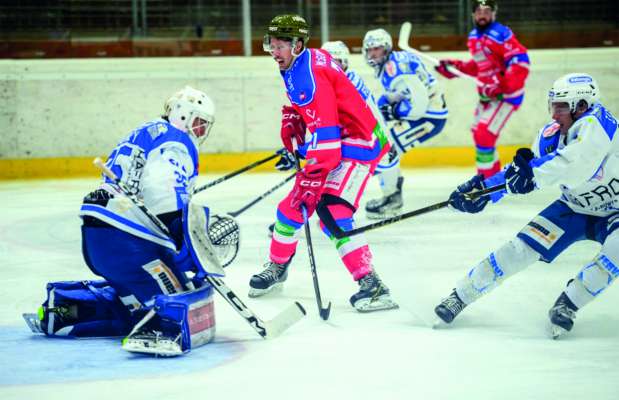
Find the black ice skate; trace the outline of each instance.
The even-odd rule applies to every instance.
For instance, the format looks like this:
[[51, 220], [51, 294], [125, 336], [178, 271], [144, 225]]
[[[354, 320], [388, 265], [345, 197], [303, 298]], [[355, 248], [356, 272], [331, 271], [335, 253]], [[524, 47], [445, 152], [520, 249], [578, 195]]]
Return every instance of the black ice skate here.
[[403, 206], [402, 193], [403, 177], [399, 177], [398, 179], [396, 192], [388, 196], [385, 196], [381, 198], [369, 200], [366, 206], [366, 216], [370, 219], [383, 219], [395, 216], [401, 213]]
[[287, 278], [288, 271], [288, 267], [293, 257], [289, 261], [284, 264], [278, 264], [270, 261], [264, 264], [265, 269], [261, 272], [252, 276], [250, 283], [249, 297], [259, 297], [282, 287]]
[[446, 298], [437, 306], [436, 306], [434, 311], [441, 321], [447, 324], [451, 323], [456, 317], [466, 306], [466, 305], [460, 298], [457, 294], [455, 288], [450, 295]]
[[574, 324], [574, 320], [576, 316], [576, 312], [578, 309], [565, 293], [563, 291], [549, 311], [550, 325], [550, 333], [553, 339], [557, 339], [571, 330]]
[[360, 288], [358, 292], [351, 296], [350, 301], [351, 305], [359, 312], [368, 312], [398, 308], [398, 306], [391, 297], [389, 290], [383, 283], [375, 272], [371, 272], [358, 281]]

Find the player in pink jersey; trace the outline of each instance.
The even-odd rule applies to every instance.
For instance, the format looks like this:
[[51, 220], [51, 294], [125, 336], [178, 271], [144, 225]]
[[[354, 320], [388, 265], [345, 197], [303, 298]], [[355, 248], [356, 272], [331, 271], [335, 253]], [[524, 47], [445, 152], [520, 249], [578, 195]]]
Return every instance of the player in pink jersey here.
[[529, 72], [529, 59], [526, 48], [519, 42], [509, 28], [495, 21], [497, 6], [495, 0], [475, 0], [472, 2], [475, 27], [470, 33], [467, 44], [473, 59], [466, 62], [451, 59], [441, 60], [440, 65], [436, 68], [439, 73], [450, 79], [456, 76], [449, 69], [454, 68], [477, 79], [477, 89], [480, 99], [475, 111], [475, 117], [472, 132], [476, 148], [476, 161], [478, 173], [483, 174], [486, 179], [500, 171], [500, 163], [496, 150], [496, 143], [501, 132], [512, 115], [520, 106], [523, 100], [525, 81]]
[[359, 291], [350, 298], [351, 305], [359, 311], [364, 312], [396, 308], [387, 288], [374, 272], [371, 253], [363, 234], [337, 240], [330, 232], [336, 226], [343, 230], [351, 230], [355, 226], [353, 217], [367, 183], [382, 156], [388, 152], [390, 147], [386, 136], [364, 100], [342, 70], [325, 50], [305, 48], [309, 35], [309, 27], [303, 18], [297, 15], [278, 15], [270, 22], [264, 44], [265, 51], [269, 52], [278, 64], [292, 106], [284, 106], [281, 133], [283, 144], [293, 153], [293, 140], [299, 144], [298, 153], [308, 161], [305, 166], [297, 175], [294, 188], [278, 205], [277, 220], [270, 247], [270, 260], [264, 265], [265, 269], [251, 278], [249, 295], [255, 298], [282, 286], [286, 278], [291, 260], [296, 250], [298, 235], [305, 221], [300, 207], [305, 206], [309, 217], [316, 211], [321, 221], [321, 228], [333, 241], [343, 262], [355, 281], [359, 283]]

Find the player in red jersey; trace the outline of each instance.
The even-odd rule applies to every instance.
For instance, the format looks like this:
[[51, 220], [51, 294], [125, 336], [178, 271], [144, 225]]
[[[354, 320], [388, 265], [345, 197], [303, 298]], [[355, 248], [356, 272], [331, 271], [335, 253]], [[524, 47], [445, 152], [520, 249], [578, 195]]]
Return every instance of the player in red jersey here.
[[495, 0], [474, 0], [472, 4], [475, 27], [469, 34], [467, 45], [472, 56], [471, 60], [465, 62], [460, 60], [444, 59], [436, 68], [439, 73], [450, 79], [456, 76], [449, 69], [454, 68], [477, 79], [477, 89], [480, 99], [475, 111], [475, 117], [472, 132], [476, 148], [476, 163], [478, 172], [487, 178], [500, 171], [500, 163], [496, 149], [496, 143], [500, 134], [507, 122], [523, 101], [525, 81], [529, 72], [529, 59], [526, 48], [518, 41], [510, 29], [495, 20], [497, 8]]
[[354, 226], [353, 215], [358, 207], [361, 196], [380, 159], [388, 152], [390, 147], [385, 134], [370, 109], [340, 67], [325, 50], [306, 48], [310, 28], [303, 18], [297, 15], [279, 15], [270, 22], [264, 46], [278, 64], [292, 106], [284, 106], [281, 133], [283, 143], [289, 151], [293, 151], [293, 138], [300, 145], [299, 152], [308, 162], [297, 175], [294, 188], [278, 205], [277, 218], [270, 248], [270, 259], [265, 265], [264, 271], [251, 277], [250, 296], [257, 297], [281, 286], [287, 277], [288, 267], [296, 250], [298, 235], [304, 223], [302, 207], [306, 207], [308, 218], [316, 210], [321, 220], [321, 228], [333, 241], [343, 262], [360, 288], [350, 299], [351, 305], [362, 312], [396, 308], [388, 290], [374, 271], [371, 252], [363, 235], [356, 235], [342, 239], [335, 239], [328, 227], [336, 224], [341, 230], [351, 230]]

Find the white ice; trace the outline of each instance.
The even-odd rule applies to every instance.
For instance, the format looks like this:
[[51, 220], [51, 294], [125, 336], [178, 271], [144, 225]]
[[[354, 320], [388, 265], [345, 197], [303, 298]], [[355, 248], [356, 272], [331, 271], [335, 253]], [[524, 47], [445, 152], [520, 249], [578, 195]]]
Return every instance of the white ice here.
[[[97, 179], [2, 182], [0, 188], [0, 399], [316, 399], [617, 399], [619, 386], [619, 291], [616, 285], [579, 313], [572, 333], [557, 342], [547, 337], [547, 311], [568, 281], [600, 249], [597, 243], [581, 242], [569, 249], [552, 264], [537, 263], [465, 310], [449, 329], [432, 329], [434, 306], [450, 292], [455, 282], [475, 263], [517, 233], [526, 222], [558, 196], [555, 190], [518, 198], [510, 198], [478, 215], [466, 215], [444, 209], [368, 233], [367, 237], [375, 256], [375, 267], [401, 306], [400, 310], [363, 314], [355, 312], [347, 301], [357, 288], [329, 242], [311, 223], [320, 285], [324, 300], [334, 303], [328, 323], [318, 318], [305, 241], [301, 241], [283, 292], [252, 300], [246, 298], [250, 275], [260, 270], [268, 255], [267, 225], [273, 221], [275, 206], [287, 189], [282, 189], [238, 217], [242, 230], [242, 249], [236, 262], [227, 269], [226, 281], [260, 317], [268, 319], [296, 299], [304, 305], [309, 315], [277, 339], [264, 341], [222, 299], [216, 298], [217, 334], [215, 342], [174, 360], [137, 357], [121, 350], [118, 339], [60, 340], [31, 335], [21, 318], [21, 312], [34, 312], [43, 301], [47, 281], [94, 279], [83, 263], [80, 248], [80, 221], [76, 214], [83, 195], [95, 187]], [[468, 169], [418, 169], [405, 172], [405, 208], [410, 210], [445, 200], [453, 188], [472, 174]], [[245, 174], [209, 190], [200, 197], [218, 212], [235, 211], [285, 176], [284, 174]], [[364, 201], [379, 194], [378, 185], [372, 180]], [[368, 223], [360, 211], [358, 224]], [[200, 183], [217, 177], [207, 174]]]

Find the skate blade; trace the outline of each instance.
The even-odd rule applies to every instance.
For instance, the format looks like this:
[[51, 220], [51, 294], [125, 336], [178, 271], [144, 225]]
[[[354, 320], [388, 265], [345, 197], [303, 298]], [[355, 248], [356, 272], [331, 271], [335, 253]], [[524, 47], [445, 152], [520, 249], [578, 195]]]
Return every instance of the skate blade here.
[[443, 320], [439, 317], [437, 317], [432, 325], [432, 329], [445, 329], [450, 327], [450, 323], [448, 323]]
[[359, 312], [364, 313], [394, 309], [398, 309], [399, 305], [390, 299], [385, 299], [380, 297], [374, 300], [368, 299], [361, 299], [355, 303], [354, 308]]
[[568, 333], [569, 331], [564, 328], [557, 325], [555, 325], [551, 323], [549, 327], [549, 331], [550, 335], [553, 340], [556, 340], [562, 337]]
[[272, 292], [278, 292], [283, 290], [283, 283], [279, 282], [268, 288], [266, 289], [249, 288], [248, 297], [253, 298], [255, 298], [260, 297]]
[[45, 333], [42, 328], [41, 326], [41, 322], [37, 314], [35, 313], [25, 313], [21, 315], [24, 319], [26, 323], [33, 333], [39, 333], [43, 334]]
[[134, 353], [147, 354], [164, 357], [174, 357], [184, 354], [178, 343], [168, 339], [161, 339], [155, 340], [149, 339], [129, 338], [125, 338], [121, 346], [123, 350]]

